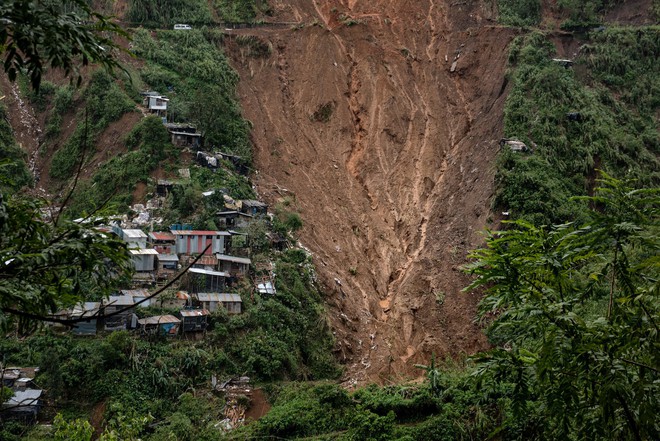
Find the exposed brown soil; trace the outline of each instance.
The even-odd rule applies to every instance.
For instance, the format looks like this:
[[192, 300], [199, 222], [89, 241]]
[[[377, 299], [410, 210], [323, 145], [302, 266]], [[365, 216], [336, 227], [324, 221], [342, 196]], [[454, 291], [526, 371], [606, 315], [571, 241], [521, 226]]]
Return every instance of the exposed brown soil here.
[[262, 417], [266, 415], [270, 410], [271, 406], [268, 402], [266, 395], [262, 389], [257, 388], [252, 391], [250, 399], [250, 407], [246, 410], [245, 415], [245, 419], [248, 420], [248, 419], [257, 420]]
[[[239, 92], [246, 117], [252, 121], [258, 187], [262, 197], [275, 204], [285, 188], [293, 194], [305, 224], [299, 239], [312, 252], [324, 291], [328, 294], [329, 315], [335, 333], [337, 355], [347, 365], [346, 384], [397, 381], [421, 375], [415, 363], [427, 363], [434, 352], [438, 357], [467, 355], [486, 347], [486, 341], [475, 319], [477, 295], [460, 292], [469, 280], [460, 270], [468, 251], [482, 243], [480, 232], [487, 224], [493, 181], [493, 162], [502, 132], [502, 114], [507, 85], [505, 79], [506, 47], [517, 31], [492, 25], [493, 10], [477, 2], [422, 0], [415, 2], [383, 1], [272, 1], [278, 21], [296, 21], [308, 24], [298, 29], [241, 31], [259, 37], [274, 47], [270, 58], [245, 58], [229, 38], [227, 44], [241, 77]], [[449, 70], [457, 56], [455, 73]]]

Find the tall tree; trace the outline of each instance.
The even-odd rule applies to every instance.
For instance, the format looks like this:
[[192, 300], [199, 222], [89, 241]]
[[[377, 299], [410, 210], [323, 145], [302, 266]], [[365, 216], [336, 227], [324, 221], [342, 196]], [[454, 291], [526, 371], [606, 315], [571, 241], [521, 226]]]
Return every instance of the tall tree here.
[[[25, 69], [33, 87], [38, 90], [44, 69], [48, 66], [62, 69], [67, 76], [76, 73], [79, 65], [98, 64], [110, 70], [121, 68], [113, 53], [120, 48], [113, 38], [128, 35], [116, 24], [111, 22], [109, 18], [92, 10], [86, 0], [55, 1], [51, 0], [7, 0], [0, 3], [0, 51], [4, 57], [4, 70], [13, 81], [18, 73]], [[82, 80], [78, 74], [78, 84]]]
[[477, 374], [485, 390], [499, 390], [506, 384], [513, 404], [514, 419], [524, 420], [533, 411], [538, 412], [545, 421], [547, 439], [660, 439], [660, 428], [657, 416], [660, 412], [660, 221], [660, 189], [634, 189], [628, 184], [603, 175], [596, 196], [585, 198], [592, 204], [591, 221], [581, 228], [570, 224], [541, 228], [522, 222], [510, 223], [507, 230], [489, 234], [486, 248], [474, 252], [475, 263], [468, 266], [468, 271], [477, 276], [469, 289], [484, 287], [486, 294], [481, 304], [481, 315], [492, 319], [488, 334], [498, 348], [477, 358], [478, 362]]

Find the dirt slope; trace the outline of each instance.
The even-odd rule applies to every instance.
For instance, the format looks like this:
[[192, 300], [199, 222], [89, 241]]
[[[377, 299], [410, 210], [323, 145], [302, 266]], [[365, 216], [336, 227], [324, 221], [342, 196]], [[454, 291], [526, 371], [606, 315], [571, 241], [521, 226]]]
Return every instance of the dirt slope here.
[[[293, 195], [305, 224], [299, 239], [313, 254], [320, 280], [329, 296], [330, 318], [336, 334], [338, 357], [347, 363], [347, 383], [396, 381], [421, 375], [413, 364], [428, 362], [432, 353], [440, 357], [475, 352], [487, 344], [474, 319], [477, 297], [460, 292], [468, 280], [459, 270], [468, 250], [481, 243], [480, 231], [486, 226], [492, 192], [493, 162], [501, 135], [502, 110], [506, 92], [506, 47], [516, 31], [495, 26], [490, 8], [477, 2], [373, 0], [293, 0], [273, 2], [277, 20], [305, 22], [300, 29], [242, 31], [272, 44], [273, 52], [269, 58], [247, 58], [230, 38], [228, 44], [241, 78], [239, 90], [245, 116], [252, 122], [259, 193], [273, 204], [282, 196]], [[455, 72], [449, 72], [456, 56]]]

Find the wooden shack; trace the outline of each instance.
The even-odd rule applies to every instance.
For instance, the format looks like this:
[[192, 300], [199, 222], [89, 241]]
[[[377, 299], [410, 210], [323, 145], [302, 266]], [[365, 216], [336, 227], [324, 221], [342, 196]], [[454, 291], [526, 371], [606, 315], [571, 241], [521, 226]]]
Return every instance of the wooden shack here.
[[218, 269], [224, 272], [229, 273], [231, 277], [242, 277], [246, 275], [249, 271], [251, 263], [251, 260], [248, 258], [233, 256], [221, 254], [217, 254], [216, 256], [218, 263]]
[[268, 205], [260, 201], [254, 200], [241, 200], [241, 207], [240, 211], [247, 214], [254, 216], [259, 215], [266, 215], [267, 211]]
[[230, 275], [224, 272], [217, 271], [198, 268], [190, 268], [188, 271], [188, 290], [191, 292], [219, 292], [223, 290], [226, 283], [226, 278]]
[[220, 307], [224, 307], [229, 314], [238, 314], [242, 313], [242, 300], [239, 294], [231, 293], [198, 293], [193, 296], [199, 306], [212, 312], [215, 311]]
[[96, 335], [98, 327], [98, 320], [97, 318], [101, 304], [100, 302], [83, 302], [85, 303], [80, 303], [72, 308], [70, 315], [71, 319], [81, 319], [86, 318], [87, 320], [76, 323], [71, 332], [76, 335]]
[[13, 396], [2, 404], [0, 414], [3, 419], [18, 419], [27, 422], [35, 422], [42, 405], [41, 400], [41, 396], [43, 392], [41, 389], [26, 389], [22, 390], [14, 390]]
[[245, 213], [235, 210], [228, 210], [226, 211], [218, 211], [216, 214], [216, 219], [217, 217], [219, 227], [227, 229], [236, 228], [247, 228], [252, 220], [253, 220], [253, 216], [251, 214]]
[[[123, 295], [119, 296], [111, 296], [101, 302], [101, 308], [103, 308], [104, 322], [104, 327], [106, 331], [124, 330], [128, 328], [134, 328], [135, 324], [133, 319], [134, 315], [134, 308], [135, 302], [133, 296], [127, 295]], [[108, 317], [107, 316], [121, 310], [121, 313]]]
[[171, 315], [163, 315], [159, 316], [154, 316], [141, 319], [138, 320], [138, 327], [143, 334], [150, 335], [173, 336], [177, 335], [181, 321], [177, 318]]
[[204, 331], [207, 329], [209, 312], [207, 309], [187, 309], [181, 310], [178, 314], [181, 319], [182, 325], [181, 327], [184, 333], [189, 332], [195, 332]]

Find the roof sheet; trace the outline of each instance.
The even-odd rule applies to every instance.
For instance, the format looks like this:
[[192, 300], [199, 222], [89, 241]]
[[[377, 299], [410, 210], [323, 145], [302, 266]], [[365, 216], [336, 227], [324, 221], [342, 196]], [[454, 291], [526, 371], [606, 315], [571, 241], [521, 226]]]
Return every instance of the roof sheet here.
[[187, 291], [177, 291], [175, 295], [177, 299], [182, 300], [187, 300], [191, 297], [190, 296]]
[[152, 240], [169, 241], [173, 241], [175, 240], [175, 236], [170, 232], [151, 232], [150, 234], [149, 232], [149, 236]]
[[226, 261], [245, 264], [250, 266], [251, 262], [252, 261], [248, 258], [233, 256], [221, 254], [216, 254], [217, 259], [220, 261]]
[[179, 259], [178, 255], [174, 254], [158, 254], [158, 260], [162, 262], [167, 261], [177, 261], [177, 263]]
[[182, 317], [196, 317], [205, 316], [210, 314], [208, 310], [204, 309], [197, 309], [195, 310], [182, 310], [179, 312]]
[[9, 400], [4, 403], [4, 406], [11, 407], [37, 405], [36, 401], [41, 397], [43, 391], [39, 389], [27, 389], [23, 390], [15, 390], [13, 396]]
[[136, 289], [132, 290], [122, 290], [120, 291], [122, 295], [127, 296], [145, 297], [149, 295], [150, 294], [149, 290], [145, 289]]
[[98, 313], [100, 306], [100, 302], [85, 302], [81, 304], [80, 303], [74, 306], [71, 311], [71, 316], [82, 317], [90, 317], [95, 315]]
[[182, 135], [194, 137], [201, 137], [202, 135], [201, 133], [197, 132], [193, 133], [187, 132], [182, 132], [171, 130], [170, 129], [170, 133], [176, 135]]
[[108, 299], [104, 300], [103, 304], [106, 306], [125, 306], [132, 305], [135, 303], [132, 295], [122, 295], [120, 296], [109, 296]]
[[162, 315], [160, 316], [154, 316], [141, 319], [138, 320], [138, 324], [145, 325], [149, 324], [154, 325], [172, 323], [180, 323], [180, 320], [172, 315]]
[[147, 234], [142, 231], [143, 230], [137, 229], [123, 229], [122, 232], [124, 237], [127, 238], [147, 238]]
[[192, 273], [199, 274], [210, 275], [214, 276], [227, 277], [230, 275], [226, 273], [218, 271], [209, 270], [197, 268], [190, 268], [188, 271]]
[[171, 230], [172, 234], [176, 236], [179, 235], [185, 235], [183, 236], [192, 235], [217, 235], [228, 236], [231, 234], [225, 231], [216, 231], [194, 230]]
[[197, 293], [195, 295], [200, 302], [243, 302], [239, 294], [231, 293]]
[[144, 248], [140, 248], [142, 249], [131, 249], [129, 250], [131, 254], [136, 255], [156, 255], [160, 254], [154, 249]]

